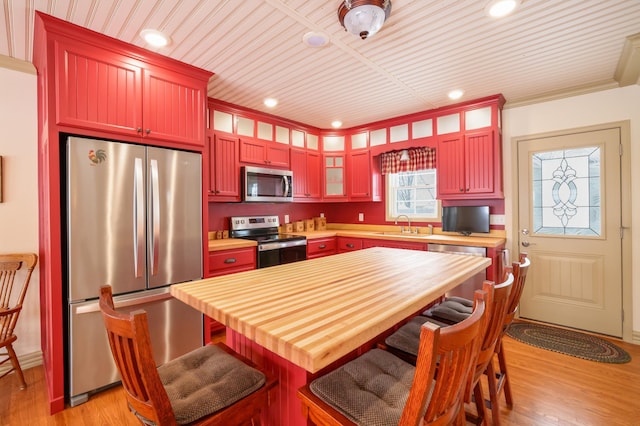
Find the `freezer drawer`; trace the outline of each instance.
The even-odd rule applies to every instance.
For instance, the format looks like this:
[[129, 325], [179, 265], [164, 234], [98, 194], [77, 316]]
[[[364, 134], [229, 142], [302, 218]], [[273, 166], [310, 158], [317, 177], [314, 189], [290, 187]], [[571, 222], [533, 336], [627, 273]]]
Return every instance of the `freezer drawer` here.
[[[68, 380], [70, 405], [74, 406], [86, 402], [91, 392], [119, 381], [120, 377], [113, 361], [97, 299], [93, 301], [69, 304], [69, 373]], [[148, 314], [151, 338], [156, 363], [160, 365], [202, 345], [202, 313], [170, 296], [168, 287], [126, 295], [113, 298], [116, 309], [122, 312], [129, 312], [143, 308]]]

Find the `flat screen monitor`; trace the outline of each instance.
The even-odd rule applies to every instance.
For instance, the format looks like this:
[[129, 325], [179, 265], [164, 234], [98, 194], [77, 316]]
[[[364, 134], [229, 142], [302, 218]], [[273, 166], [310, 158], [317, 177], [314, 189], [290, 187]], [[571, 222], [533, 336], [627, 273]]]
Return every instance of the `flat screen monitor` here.
[[464, 235], [469, 235], [472, 233], [489, 233], [489, 206], [449, 206], [442, 209], [442, 230], [445, 232], [457, 232]]

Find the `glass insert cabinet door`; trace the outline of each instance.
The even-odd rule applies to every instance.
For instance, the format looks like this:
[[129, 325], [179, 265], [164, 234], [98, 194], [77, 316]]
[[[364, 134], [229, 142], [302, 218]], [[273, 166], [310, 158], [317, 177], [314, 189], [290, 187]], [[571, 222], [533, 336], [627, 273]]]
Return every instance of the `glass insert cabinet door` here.
[[532, 183], [532, 230], [533, 234], [564, 235], [600, 236], [602, 229], [601, 196], [601, 162], [602, 150], [598, 146], [533, 153], [531, 157]]
[[344, 160], [344, 156], [325, 156], [325, 196], [345, 196], [344, 167], [345, 169]]

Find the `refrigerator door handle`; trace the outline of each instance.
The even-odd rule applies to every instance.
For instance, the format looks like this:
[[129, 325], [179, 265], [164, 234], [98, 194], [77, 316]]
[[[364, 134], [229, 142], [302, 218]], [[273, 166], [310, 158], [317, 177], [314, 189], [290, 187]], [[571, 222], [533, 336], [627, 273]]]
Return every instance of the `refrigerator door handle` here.
[[[128, 298], [124, 300], [120, 300], [114, 299], [114, 305], [115, 309], [122, 309], [131, 306], [140, 305], [154, 302], [158, 302], [171, 299], [172, 297], [169, 292], [164, 292], [160, 293], [136, 298]], [[75, 312], [78, 314], [86, 314], [100, 311], [99, 302], [97, 301], [94, 303], [87, 304], [77, 308]]]
[[158, 262], [160, 238], [160, 197], [158, 167], [158, 161], [152, 158], [150, 162], [151, 184], [151, 215], [152, 213], [151, 221], [152, 233], [151, 231], [150, 258], [151, 266], [150, 271], [151, 275], [156, 275], [158, 272]]
[[141, 158], [135, 158], [134, 165], [133, 194], [133, 228], [134, 268], [134, 274], [136, 278], [142, 277], [144, 272], [145, 252], [144, 241], [145, 243], [145, 208], [143, 174], [143, 163]]

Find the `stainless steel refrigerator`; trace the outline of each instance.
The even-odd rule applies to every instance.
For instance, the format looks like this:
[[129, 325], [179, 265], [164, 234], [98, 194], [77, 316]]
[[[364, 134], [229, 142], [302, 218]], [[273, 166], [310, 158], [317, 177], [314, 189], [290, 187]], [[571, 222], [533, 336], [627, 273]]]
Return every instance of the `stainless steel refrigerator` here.
[[120, 380], [117, 370], [113, 362], [98, 304], [100, 285], [112, 285], [116, 309], [124, 311], [143, 309], [148, 312], [154, 357], [158, 365], [202, 345], [202, 314], [170, 296], [168, 285], [202, 278], [202, 195], [201, 154], [79, 137], [68, 137], [66, 143], [66, 253], [65, 257], [67, 318], [66, 329], [67, 395], [72, 406], [85, 402], [92, 392]]

